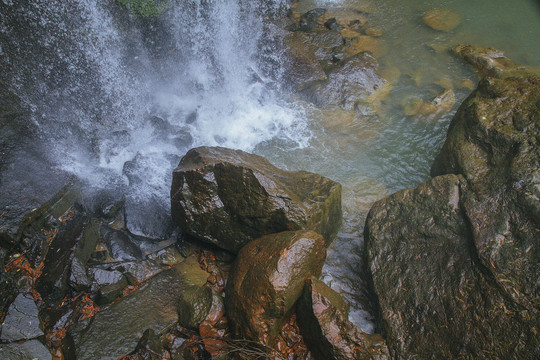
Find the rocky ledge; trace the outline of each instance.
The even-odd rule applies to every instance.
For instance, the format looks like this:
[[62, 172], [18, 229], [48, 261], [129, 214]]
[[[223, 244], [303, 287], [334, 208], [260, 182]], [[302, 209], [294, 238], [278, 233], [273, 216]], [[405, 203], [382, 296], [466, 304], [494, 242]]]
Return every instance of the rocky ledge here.
[[366, 223], [365, 234], [368, 262], [391, 355], [397, 359], [423, 358], [530, 359], [539, 358], [540, 285], [539, 281], [540, 249], [537, 242], [540, 237], [540, 77], [508, 59], [500, 51], [461, 45], [454, 50], [477, 69], [483, 78], [476, 89], [463, 103], [450, 124], [446, 141], [432, 168], [434, 178], [411, 190], [404, 190], [376, 203], [371, 210]]

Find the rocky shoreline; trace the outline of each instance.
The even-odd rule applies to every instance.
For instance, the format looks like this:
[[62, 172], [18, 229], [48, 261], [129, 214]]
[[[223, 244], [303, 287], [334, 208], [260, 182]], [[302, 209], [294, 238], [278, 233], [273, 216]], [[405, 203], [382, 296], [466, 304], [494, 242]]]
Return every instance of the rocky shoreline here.
[[[478, 70], [481, 81], [454, 116], [444, 145], [432, 166], [432, 178], [414, 189], [400, 191], [373, 204], [365, 225], [365, 266], [376, 309], [378, 334], [367, 334], [349, 320], [349, 305], [341, 295], [319, 280], [327, 251], [342, 223], [341, 185], [320, 175], [304, 171], [292, 172], [280, 169], [258, 155], [220, 147], [200, 147], [189, 150], [174, 171], [171, 189], [172, 220], [178, 227], [169, 238], [151, 238], [130, 233], [124, 203], [108, 196], [88, 202], [82, 181], [70, 177], [60, 191], [38, 209], [5, 222], [0, 233], [0, 357], [8, 359], [268, 359], [402, 359], [423, 358], [533, 359], [539, 357], [540, 175], [540, 77], [525, 67], [513, 62], [499, 51], [461, 44], [453, 51]], [[283, 44], [288, 57], [287, 79], [297, 97], [325, 111], [348, 112], [353, 118], [377, 116], [381, 100], [387, 95], [393, 81], [380, 76], [376, 56], [384, 50], [377, 41], [379, 31], [364, 21], [369, 9], [356, 9], [354, 19], [319, 8], [300, 14], [291, 9]], [[448, 88], [430, 103], [404, 104], [407, 115], [435, 116], [452, 108], [455, 99]], [[20, 121], [23, 114], [14, 94], [7, 94], [0, 116]], [[451, 14], [450, 23], [429, 26], [445, 32], [460, 22]], [[437, 12], [424, 21], [437, 20]], [[20, 131], [13, 127], [4, 127], [11, 132]]]

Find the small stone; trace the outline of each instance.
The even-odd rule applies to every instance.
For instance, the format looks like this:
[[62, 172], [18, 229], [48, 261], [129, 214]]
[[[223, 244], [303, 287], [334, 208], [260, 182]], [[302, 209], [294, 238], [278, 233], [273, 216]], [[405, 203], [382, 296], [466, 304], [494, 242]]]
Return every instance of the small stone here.
[[473, 81], [470, 79], [463, 79], [459, 84], [459, 88], [467, 89], [470, 90], [474, 90], [475, 86]]
[[401, 104], [403, 111], [403, 113], [407, 116], [409, 116], [416, 115], [420, 110], [424, 104], [424, 100], [418, 97], [413, 97], [408, 99], [407, 99]]
[[456, 28], [461, 22], [462, 16], [458, 13], [448, 8], [437, 8], [427, 12], [422, 19], [424, 23], [430, 27], [435, 30], [448, 32]]
[[379, 28], [368, 28], [365, 30], [365, 34], [369, 36], [375, 37], [379, 37], [383, 35], [383, 33], [381, 29]]

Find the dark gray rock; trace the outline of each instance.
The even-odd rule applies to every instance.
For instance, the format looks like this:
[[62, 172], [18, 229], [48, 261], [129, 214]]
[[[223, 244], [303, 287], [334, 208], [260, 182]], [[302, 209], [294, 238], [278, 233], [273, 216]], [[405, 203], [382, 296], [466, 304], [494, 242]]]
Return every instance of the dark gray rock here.
[[321, 24], [317, 23], [319, 18], [326, 13], [326, 9], [320, 8], [315, 8], [301, 15], [298, 26], [297, 30], [302, 31], [312, 31], [316, 29]]
[[103, 238], [103, 243], [106, 245], [110, 255], [113, 259], [121, 261], [138, 260], [143, 260], [143, 254], [140, 248], [134, 242], [129, 234], [125, 231], [112, 229], [102, 225], [101, 230]]
[[92, 318], [82, 322], [70, 328], [68, 333], [73, 342], [77, 359], [116, 359], [135, 350], [141, 336], [148, 328], [158, 333], [178, 321], [177, 308], [180, 295], [188, 287], [205, 285], [209, 273], [202, 271], [195, 257], [190, 257], [183, 262], [170, 269], [163, 271], [148, 281], [136, 291], [124, 297], [107, 308], [100, 311]]
[[52, 356], [47, 347], [37, 340], [31, 340], [21, 343], [0, 344], [0, 358], [7, 360], [52, 360]]
[[124, 288], [128, 286], [128, 282], [126, 277], [122, 275], [122, 277], [117, 281], [101, 287], [98, 292], [96, 302], [99, 305], [104, 305], [110, 303], [122, 295]]
[[11, 342], [35, 338], [44, 334], [40, 327], [40, 320], [38, 316], [38, 309], [31, 294], [19, 294], [9, 308], [1, 328], [0, 340], [7, 342]]

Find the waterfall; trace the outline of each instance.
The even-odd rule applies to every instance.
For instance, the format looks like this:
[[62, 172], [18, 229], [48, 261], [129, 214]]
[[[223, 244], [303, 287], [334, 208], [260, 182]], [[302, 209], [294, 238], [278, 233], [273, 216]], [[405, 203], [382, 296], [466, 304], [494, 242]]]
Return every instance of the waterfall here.
[[257, 144], [277, 138], [292, 148], [307, 146], [309, 136], [301, 111], [281, 100], [279, 80], [279, 58], [265, 54], [264, 47], [272, 46], [273, 27], [266, 19], [285, 10], [286, 1], [209, 0], [161, 1], [163, 12], [157, 16], [143, 16], [123, 5], [131, 2], [86, 0], [70, 1], [28, 1], [2, 0], [0, 4], [0, 64], [4, 70], [0, 76], [0, 81], [10, 85], [31, 111], [32, 122], [38, 129], [38, 138], [32, 141], [43, 160], [50, 164], [51, 170], [72, 173], [86, 181], [92, 197], [125, 198], [128, 228], [134, 233], [162, 237], [167, 234], [169, 219], [169, 189], [172, 170], [190, 146], [217, 145], [252, 151]]

